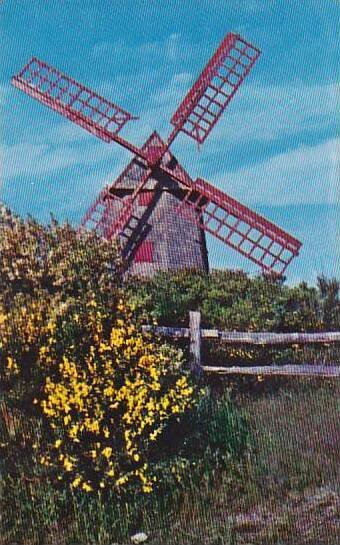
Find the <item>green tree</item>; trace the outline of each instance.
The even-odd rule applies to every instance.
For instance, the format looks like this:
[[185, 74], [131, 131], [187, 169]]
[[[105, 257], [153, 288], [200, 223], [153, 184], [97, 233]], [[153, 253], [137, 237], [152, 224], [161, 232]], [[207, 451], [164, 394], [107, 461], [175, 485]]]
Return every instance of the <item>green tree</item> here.
[[327, 329], [332, 329], [339, 330], [340, 326], [340, 301], [339, 297], [340, 283], [336, 278], [328, 279], [323, 275], [320, 275], [317, 279], [317, 284], [321, 301], [321, 318], [324, 325]]

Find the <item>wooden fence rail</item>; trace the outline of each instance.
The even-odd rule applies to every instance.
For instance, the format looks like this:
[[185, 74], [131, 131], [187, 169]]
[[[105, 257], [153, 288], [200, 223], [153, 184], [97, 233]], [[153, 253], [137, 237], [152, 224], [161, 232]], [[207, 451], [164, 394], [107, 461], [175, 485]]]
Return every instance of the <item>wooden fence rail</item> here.
[[321, 344], [326, 345], [340, 342], [340, 332], [294, 333], [250, 332], [238, 332], [222, 331], [215, 329], [201, 329], [201, 312], [189, 311], [189, 328], [158, 326], [144, 326], [144, 330], [153, 331], [158, 334], [178, 339], [182, 338], [190, 340], [190, 365], [193, 372], [198, 376], [203, 372], [209, 373], [230, 374], [277, 375], [335, 377], [340, 377], [340, 365], [324, 365], [302, 364], [274, 366], [240, 367], [215, 367], [202, 365], [201, 358], [201, 344], [203, 339], [214, 339], [222, 341], [228, 344], [246, 344], [258, 346], [293, 344]]
[[215, 366], [203, 366], [202, 371], [206, 373], [213, 373], [223, 375], [233, 375], [237, 374], [248, 375], [256, 375], [261, 377], [266, 376], [302, 376], [330, 378], [340, 378], [340, 366], [304, 364], [293, 364], [295, 365], [269, 366], [241, 367], [235, 366], [231, 367]]
[[[323, 344], [340, 342], [340, 332], [299, 333], [283, 333], [261, 332], [239, 332], [221, 331], [214, 329], [201, 329], [201, 337], [204, 339], [219, 339], [229, 344], [273, 345], [280, 344]], [[151, 330], [161, 335], [168, 336], [174, 338], [190, 338], [190, 329], [186, 328], [161, 326], [143, 326], [143, 330]]]

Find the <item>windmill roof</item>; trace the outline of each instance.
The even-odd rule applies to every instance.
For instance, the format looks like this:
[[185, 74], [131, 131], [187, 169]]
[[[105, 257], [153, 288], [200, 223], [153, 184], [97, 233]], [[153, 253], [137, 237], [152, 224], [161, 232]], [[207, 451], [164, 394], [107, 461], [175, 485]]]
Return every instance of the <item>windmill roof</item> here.
[[[137, 157], [134, 157], [121, 174], [113, 183], [108, 190], [115, 193], [125, 191], [129, 192], [135, 188], [144, 173], [148, 169], [146, 162]], [[161, 165], [172, 171], [181, 177], [188, 178], [193, 182], [185, 169], [178, 161], [172, 153], [168, 150], [163, 156], [161, 160]], [[164, 147], [164, 142], [155, 130], [144, 144], [141, 149], [146, 152], [151, 151], [155, 148]], [[178, 189], [179, 185], [181, 189], [185, 189], [184, 185], [172, 180], [170, 176], [163, 174], [162, 177], [162, 182], [170, 189]], [[156, 173], [153, 178], [151, 176], [144, 188], [144, 191], [154, 190], [159, 181], [160, 175], [158, 177]]]

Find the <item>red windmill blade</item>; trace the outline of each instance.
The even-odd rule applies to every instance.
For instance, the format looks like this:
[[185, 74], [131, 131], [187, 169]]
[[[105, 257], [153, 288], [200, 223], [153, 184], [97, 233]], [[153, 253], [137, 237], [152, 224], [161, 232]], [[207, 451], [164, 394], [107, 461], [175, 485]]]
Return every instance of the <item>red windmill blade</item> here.
[[93, 91], [39, 59], [33, 57], [17, 75], [13, 76], [11, 83], [16, 87], [76, 123], [96, 136], [107, 142], [112, 140], [129, 120], [137, 118], [113, 103], [105, 99]]
[[[108, 143], [114, 141], [145, 158], [150, 164], [154, 163], [161, 150], [153, 148], [148, 150], [148, 156], [145, 156], [140, 149], [117, 135], [128, 121], [137, 118], [113, 103], [102, 97], [92, 90], [34, 56], [17, 75], [13, 76], [11, 83], [16, 87], [80, 126], [89, 132]], [[132, 212], [132, 205], [129, 204], [128, 209], [122, 210], [121, 217], [116, 219], [116, 224], [106, 231], [112, 234], [117, 233], [123, 228], [129, 216], [129, 211]], [[136, 196], [147, 180], [151, 171], [141, 176]], [[97, 209], [104, 204], [103, 191], [94, 204]]]
[[[167, 143], [158, 143], [158, 146], [153, 146], [149, 143], [141, 148], [146, 154], [150, 167], [158, 162], [180, 131], [184, 132], [202, 144], [220, 117], [260, 54], [259, 50], [236, 34], [230, 33], [226, 36], [173, 116], [171, 122], [175, 127]], [[121, 215], [110, 231], [111, 235], [119, 232], [126, 224], [125, 219], [129, 217], [123, 209]], [[134, 200], [145, 185], [150, 176], [145, 175], [141, 180], [140, 186], [132, 197], [128, 206], [132, 214]], [[192, 181], [182, 168], [180, 173], [176, 180], [190, 186]], [[160, 168], [164, 167], [164, 172], [173, 177], [176, 176], [176, 172], [172, 172], [160, 161]], [[107, 216], [103, 214], [103, 221], [107, 222]], [[94, 207], [99, 207], [97, 202]]]
[[189, 210], [193, 209], [199, 212], [198, 216], [201, 228], [218, 238], [267, 271], [271, 271], [281, 274], [285, 271], [294, 256], [298, 255], [302, 243], [274, 224], [202, 179], [198, 179], [188, 190], [185, 197], [178, 208], [178, 212], [185, 215]]
[[183, 132], [196, 140], [199, 144], [203, 143], [221, 116], [260, 55], [260, 50], [246, 41], [237, 34], [229, 33], [224, 39], [172, 117], [171, 122], [177, 130]]

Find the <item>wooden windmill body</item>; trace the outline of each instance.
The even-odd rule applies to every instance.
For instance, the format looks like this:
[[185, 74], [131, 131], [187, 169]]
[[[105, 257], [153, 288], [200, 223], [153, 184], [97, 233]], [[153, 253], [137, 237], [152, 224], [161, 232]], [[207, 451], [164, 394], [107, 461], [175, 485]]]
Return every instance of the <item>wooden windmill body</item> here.
[[[155, 170], [137, 197], [133, 213], [129, 221], [120, 234], [121, 244], [129, 275], [151, 276], [158, 271], [175, 270], [184, 268], [208, 271], [208, 260], [205, 233], [197, 221], [175, 212], [185, 192], [185, 186], [174, 181], [170, 176], [160, 170]], [[116, 198], [110, 199], [110, 217], [108, 221], [109, 226], [117, 220], [122, 208], [126, 207], [132, 194], [136, 189], [143, 164], [137, 158], [133, 160], [109, 189], [110, 195], [123, 199], [123, 204]], [[174, 168], [180, 169], [188, 176], [178, 163], [174, 156], [168, 152], [163, 158], [163, 162], [169, 169]], [[155, 131], [147, 141], [142, 149], [146, 149], [153, 144], [163, 143], [159, 135]], [[192, 210], [192, 215], [199, 219], [197, 211]]]
[[42, 61], [33, 57], [12, 80], [12, 84], [108, 143], [114, 141], [133, 153], [133, 159], [119, 177], [111, 184], [103, 189], [82, 219], [80, 228], [94, 229], [99, 236], [120, 241], [123, 256], [129, 273], [149, 276], [160, 270], [192, 269], [209, 270], [205, 234], [210, 233], [267, 271], [282, 274], [293, 258], [298, 255], [301, 243], [283, 230], [201, 178], [193, 180], [170, 151], [170, 145], [181, 131], [200, 144], [204, 142], [259, 57], [260, 51], [237, 34], [228, 33], [170, 120], [173, 128], [166, 140], [162, 140], [156, 132], [152, 133], [143, 146], [139, 147], [121, 137], [119, 133], [126, 123], [134, 117], [126, 111]]

